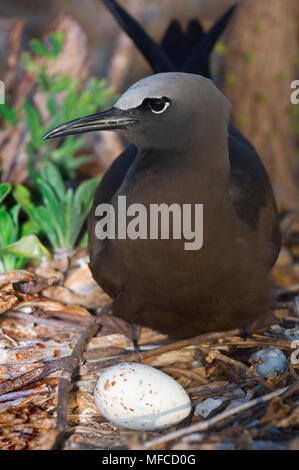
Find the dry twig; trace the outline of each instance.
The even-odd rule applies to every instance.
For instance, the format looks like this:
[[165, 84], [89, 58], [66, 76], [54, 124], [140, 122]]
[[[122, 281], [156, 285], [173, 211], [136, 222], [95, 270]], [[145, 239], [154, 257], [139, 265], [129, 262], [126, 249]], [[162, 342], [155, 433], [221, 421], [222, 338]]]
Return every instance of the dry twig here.
[[25, 386], [36, 381], [40, 380], [50, 374], [59, 370], [63, 368], [68, 357], [64, 357], [56, 360], [47, 362], [45, 365], [37, 367], [13, 379], [0, 383], [0, 395], [12, 392]]
[[85, 328], [78, 340], [70, 356], [67, 357], [67, 360], [62, 372], [59, 384], [58, 393], [57, 420], [56, 431], [57, 429], [57, 436], [53, 448], [59, 448], [63, 440], [67, 423], [67, 417], [69, 396], [68, 394], [72, 378], [74, 371], [81, 361], [85, 349], [90, 340], [98, 331], [101, 326], [100, 323], [101, 317], [109, 312], [111, 306], [107, 304], [102, 310], [100, 314]]
[[144, 448], [149, 449], [153, 449], [166, 443], [182, 437], [189, 434], [196, 432], [200, 432], [207, 431], [211, 430], [214, 426], [227, 419], [237, 414], [239, 415], [249, 409], [254, 407], [268, 402], [274, 398], [282, 395], [291, 389], [291, 387], [284, 387], [261, 397], [257, 398], [239, 406], [237, 406], [232, 409], [225, 411], [210, 419], [196, 423], [182, 429], [172, 432], [160, 437], [144, 443]]
[[202, 343], [207, 343], [214, 342], [220, 339], [240, 334], [240, 330], [236, 329], [226, 332], [219, 332], [209, 333], [201, 335], [188, 339], [178, 341], [150, 350], [139, 352], [138, 353], [134, 352], [130, 353], [105, 361], [94, 362], [90, 364], [88, 364], [82, 368], [82, 373], [86, 373], [95, 372], [100, 370], [117, 364], [122, 362], [143, 361], [149, 358], [163, 354], [170, 351], [183, 349], [189, 346], [193, 346]]

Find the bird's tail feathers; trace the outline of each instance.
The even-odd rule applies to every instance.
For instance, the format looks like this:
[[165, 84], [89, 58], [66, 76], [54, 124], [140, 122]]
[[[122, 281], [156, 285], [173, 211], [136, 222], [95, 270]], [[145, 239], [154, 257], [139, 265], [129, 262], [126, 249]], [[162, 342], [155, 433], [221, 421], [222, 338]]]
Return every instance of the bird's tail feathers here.
[[125, 31], [148, 62], [156, 73], [175, 71], [174, 66], [160, 46], [158, 46], [144, 30], [140, 24], [132, 17], [114, 0], [102, 0], [103, 2], [110, 11], [123, 30]]
[[188, 73], [192, 73], [199, 74], [210, 77], [209, 62], [209, 57], [215, 45], [222, 33], [223, 33], [235, 10], [237, 5], [233, 5], [220, 17], [207, 33], [203, 34], [195, 48], [192, 51], [187, 58], [183, 66], [183, 71]]
[[154, 72], [158, 73], [176, 71], [199, 74], [210, 77], [209, 62], [209, 58], [214, 46], [226, 27], [236, 7], [236, 4], [229, 8], [217, 21], [207, 33], [203, 33], [203, 28], [198, 20], [190, 20], [188, 27], [187, 32], [183, 32], [179, 23], [175, 20], [170, 23], [165, 33], [160, 46], [148, 35], [136, 19], [135, 19], [114, 0], [102, 0], [122, 28], [132, 40], [138, 49], [151, 66]]

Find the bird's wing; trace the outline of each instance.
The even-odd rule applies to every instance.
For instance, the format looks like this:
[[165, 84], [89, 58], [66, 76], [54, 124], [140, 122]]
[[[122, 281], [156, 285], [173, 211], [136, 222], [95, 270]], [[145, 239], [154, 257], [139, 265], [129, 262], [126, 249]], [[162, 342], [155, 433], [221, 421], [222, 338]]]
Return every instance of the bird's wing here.
[[[254, 148], [250, 143], [231, 123], [229, 129], [229, 147], [231, 170], [230, 195], [234, 207], [239, 218], [245, 222], [252, 230], [256, 230], [261, 219], [260, 214], [264, 208], [265, 213], [263, 229], [266, 235], [273, 243], [274, 248], [273, 263], [277, 257], [280, 247], [280, 235], [277, 211], [271, 185], [266, 172]], [[139, 23], [134, 19], [114, 0], [103, 0], [119, 24], [133, 41], [155, 72], [184, 71], [188, 73], [195, 73], [210, 77], [209, 56], [216, 42], [224, 30], [234, 11], [236, 6], [231, 7], [214, 25], [207, 33], [201, 34], [201, 27], [197, 28], [197, 34], [199, 38], [197, 44], [191, 43], [185, 51], [186, 57], [183, 67], [178, 67], [174, 59], [171, 44], [184, 38], [178, 23], [171, 23], [164, 37], [164, 47], [157, 45], [147, 34]], [[108, 170], [99, 186], [95, 200], [101, 202], [109, 202], [123, 180], [137, 153], [135, 146], [130, 146], [125, 152], [118, 157]], [[91, 216], [91, 225], [94, 221]], [[193, 27], [189, 26], [190, 32]]]
[[229, 147], [230, 169], [230, 183], [229, 194], [233, 205], [239, 218], [253, 231], [262, 231], [266, 237], [273, 245], [272, 255], [269, 264], [271, 268], [279, 254], [281, 238], [280, 240], [279, 217], [271, 184], [265, 169], [259, 157], [251, 143], [231, 124], [229, 126]]
[[[95, 231], [95, 226], [97, 222], [95, 215], [95, 210], [98, 205], [110, 202], [113, 196], [121, 185], [128, 171], [134, 160], [137, 153], [137, 149], [134, 144], [131, 144], [113, 161], [101, 180], [97, 188], [94, 199], [93, 206], [88, 219], [88, 232], [90, 241], [89, 245], [90, 249], [90, 258], [95, 259], [97, 254], [102, 248], [104, 242], [96, 238]], [[92, 254], [91, 250], [96, 250]]]
[[140, 24], [132, 17], [114, 0], [101, 0], [111, 12], [114, 17], [121, 27], [133, 41], [136, 46], [137, 47], [156, 73], [175, 71], [172, 63], [164, 52], [150, 37], [144, 30]]
[[115, 193], [121, 185], [128, 171], [134, 160], [137, 153], [137, 149], [134, 144], [130, 144], [112, 163], [104, 175], [100, 182], [95, 195], [96, 204], [109, 203]]

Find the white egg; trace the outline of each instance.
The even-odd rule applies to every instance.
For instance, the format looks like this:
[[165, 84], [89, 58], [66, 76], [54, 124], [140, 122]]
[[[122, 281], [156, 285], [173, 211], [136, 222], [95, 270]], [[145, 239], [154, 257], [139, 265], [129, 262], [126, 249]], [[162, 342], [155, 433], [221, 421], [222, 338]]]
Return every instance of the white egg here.
[[95, 402], [102, 415], [115, 424], [134, 430], [153, 430], [162, 429], [180, 422], [189, 415], [191, 408], [190, 400], [187, 394], [180, 384], [171, 377], [155, 368], [145, 365], [137, 363], [121, 363], [106, 369], [101, 373], [94, 391], [94, 396]]

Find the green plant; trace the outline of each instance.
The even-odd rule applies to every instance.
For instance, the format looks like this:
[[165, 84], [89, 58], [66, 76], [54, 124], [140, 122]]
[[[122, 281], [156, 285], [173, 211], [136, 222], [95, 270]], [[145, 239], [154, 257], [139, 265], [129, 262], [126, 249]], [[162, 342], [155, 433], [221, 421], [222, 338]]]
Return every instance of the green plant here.
[[0, 105], [0, 118], [4, 121], [6, 125], [16, 125], [19, 119], [18, 117], [16, 108], [6, 103]]
[[35, 39], [30, 40], [30, 46], [33, 51], [37, 54], [46, 58], [49, 59], [55, 60], [58, 56], [62, 50], [64, 37], [62, 31], [57, 31], [49, 35], [46, 45], [42, 41]]
[[60, 173], [56, 167], [51, 162], [44, 162], [36, 180], [43, 204], [38, 206], [32, 203], [29, 190], [20, 184], [16, 184], [13, 193], [14, 197], [28, 216], [30, 221], [36, 226], [37, 230], [45, 235], [54, 249], [63, 248], [68, 250], [73, 249], [78, 239], [84, 223], [91, 208], [95, 190], [99, 180], [94, 178], [80, 184], [76, 191], [71, 188], [66, 190]]
[[[115, 98], [105, 79], [90, 78], [83, 88], [79, 87], [78, 80], [70, 79], [67, 75], [47, 74], [46, 65], [48, 61], [54, 61], [59, 55], [63, 46], [63, 34], [58, 31], [50, 35], [46, 44], [38, 40], [29, 41], [32, 52], [22, 53], [20, 64], [29, 74], [33, 73], [38, 85], [37, 90], [44, 93], [48, 114], [46, 125], [43, 121], [37, 107], [28, 98], [24, 99], [23, 106], [26, 124], [30, 138], [26, 146], [28, 172], [34, 184], [37, 173], [36, 167], [40, 160], [53, 162], [57, 165], [64, 178], [70, 179], [74, 178], [78, 167], [93, 160], [93, 155], [86, 155], [82, 152], [84, 145], [85, 139], [69, 136], [56, 142], [41, 141], [46, 131], [64, 122], [84, 115], [91, 114], [104, 107], [111, 105]], [[6, 127], [16, 125], [19, 120], [17, 108], [9, 104], [2, 104], [0, 108], [0, 119]], [[36, 55], [42, 56], [47, 61], [44, 65], [38, 66], [35, 59]]]
[[[48, 130], [55, 127], [63, 122], [74, 119], [78, 117], [96, 112], [100, 108], [110, 105], [115, 98], [105, 79], [90, 78], [80, 91], [77, 79], [70, 79], [67, 75], [59, 76], [55, 74], [49, 75], [44, 64], [37, 72], [33, 54], [28, 52], [22, 56], [22, 65], [29, 73], [36, 72], [39, 90], [45, 94], [49, 119], [46, 126]], [[26, 98], [23, 104], [26, 122], [30, 135], [30, 140], [26, 148], [28, 159], [27, 163], [28, 171], [33, 181], [37, 178], [36, 163], [41, 159], [55, 163], [64, 177], [69, 179], [75, 177], [75, 171], [80, 165], [93, 161], [93, 156], [81, 154], [78, 158], [76, 155], [83, 149], [85, 139], [71, 136], [60, 140], [58, 146], [53, 148], [53, 144], [41, 140], [45, 132], [45, 126], [35, 105]], [[49, 36], [47, 48], [43, 42], [36, 40], [31, 41], [30, 45], [34, 53], [42, 56], [48, 60], [52, 60], [58, 57], [62, 49], [63, 43], [63, 36], [59, 31]]]
[[[47, 239], [52, 248], [72, 249], [75, 245], [86, 246], [88, 233], [83, 233], [82, 228], [90, 211], [95, 190], [99, 180], [95, 178], [80, 184], [76, 190], [65, 188], [63, 178], [69, 179], [75, 177], [77, 166], [92, 160], [92, 156], [83, 154], [84, 138], [66, 137], [55, 142], [41, 141], [46, 131], [44, 122], [34, 102], [26, 98], [23, 103], [24, 116], [29, 135], [29, 141], [26, 147], [27, 157], [27, 165], [31, 182], [31, 190], [20, 184], [11, 185], [7, 183], [0, 184], [0, 270], [22, 268], [31, 258], [40, 261], [43, 255], [50, 256], [47, 250], [37, 238], [38, 233]], [[63, 35], [58, 32], [50, 35], [46, 43], [36, 40], [30, 42], [31, 51], [22, 55], [21, 64], [29, 74], [33, 74], [37, 82], [37, 91], [44, 94], [48, 115], [46, 126], [49, 130], [62, 122], [76, 118], [82, 115], [90, 114], [103, 107], [109, 105], [114, 98], [104, 79], [90, 78], [83, 88], [79, 86], [78, 81], [65, 75], [47, 74], [47, 63], [57, 58], [63, 48]], [[6, 125], [16, 125], [19, 119], [17, 111], [12, 105], [0, 106], [0, 120]], [[17, 204], [8, 209], [2, 202], [11, 191]], [[28, 218], [27, 222], [21, 224], [19, 220], [20, 208], [24, 211]], [[35, 59], [36, 54], [45, 58], [41, 67]]]
[[[103, 107], [111, 103], [111, 91], [107, 86], [106, 80], [93, 78], [89, 79], [82, 91], [78, 91], [77, 80], [71, 80], [64, 76], [59, 78], [53, 76], [47, 79], [43, 67], [39, 76], [41, 89], [47, 96], [47, 107], [50, 119], [47, 129], [51, 129], [62, 123], [84, 115], [90, 114]], [[48, 141], [41, 141], [42, 137], [45, 133], [45, 129], [38, 111], [34, 105], [25, 99], [24, 106], [27, 126], [31, 136], [31, 140], [27, 146], [28, 162], [28, 169], [32, 179], [36, 176], [34, 171], [36, 155], [41, 154], [43, 159], [55, 163], [59, 168], [63, 176], [67, 178], [73, 178], [77, 167], [93, 160], [93, 156], [89, 155], [81, 155], [77, 158], [76, 155], [84, 146], [84, 138], [77, 138], [73, 136], [69, 136], [61, 140], [58, 147], [54, 148]], [[64, 91], [64, 98], [58, 107], [57, 102], [58, 95]]]
[[13, 187], [8, 183], [1, 183], [0, 186], [0, 272], [4, 272], [10, 270], [23, 268], [31, 258], [38, 262], [40, 262], [43, 256], [49, 256], [48, 250], [42, 245], [34, 233], [35, 228], [31, 221], [21, 224], [19, 222], [19, 217], [20, 205], [16, 204], [10, 210], [2, 203], [6, 197], [10, 192]]

